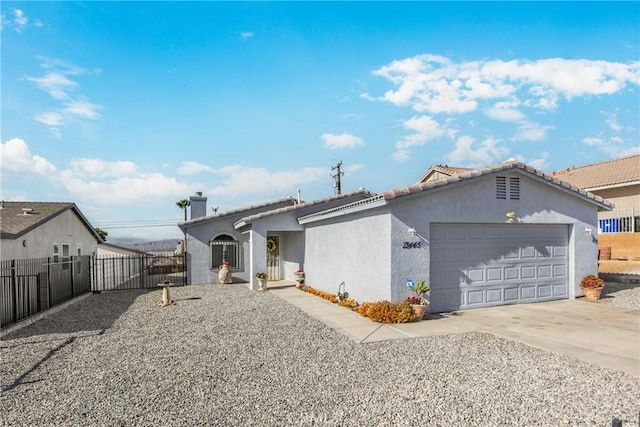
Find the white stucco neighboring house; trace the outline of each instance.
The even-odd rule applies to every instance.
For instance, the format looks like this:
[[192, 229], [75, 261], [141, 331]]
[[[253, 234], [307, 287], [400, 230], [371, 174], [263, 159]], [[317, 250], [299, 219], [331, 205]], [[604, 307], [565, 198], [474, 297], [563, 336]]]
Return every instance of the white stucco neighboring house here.
[[[279, 279], [293, 280], [293, 272], [303, 265], [307, 285], [335, 294], [342, 282], [349, 295], [360, 302], [383, 300], [403, 300], [411, 293], [406, 285], [407, 279], [427, 282], [432, 290], [430, 296], [432, 313], [496, 305], [534, 302], [576, 297], [582, 294], [578, 284], [583, 276], [597, 273], [597, 212], [612, 208], [608, 201], [516, 161], [508, 161], [482, 169], [463, 171], [447, 176], [355, 200], [339, 199], [313, 204], [306, 209], [303, 204], [245, 214], [241, 212], [233, 218], [234, 237], [240, 239], [244, 280], [251, 281], [253, 273], [267, 267], [274, 236], [281, 238], [275, 242], [281, 259]], [[195, 235], [201, 236], [203, 252], [192, 253], [192, 275], [199, 275], [212, 253], [204, 249], [220, 230], [224, 222], [204, 219]], [[180, 225], [188, 232], [190, 252], [193, 229], [198, 220]]]
[[22, 202], [2, 201], [0, 205], [0, 254], [2, 260], [52, 257], [62, 259], [72, 256], [89, 255], [95, 255], [97, 246], [102, 240], [89, 222], [74, 203], [60, 202]]

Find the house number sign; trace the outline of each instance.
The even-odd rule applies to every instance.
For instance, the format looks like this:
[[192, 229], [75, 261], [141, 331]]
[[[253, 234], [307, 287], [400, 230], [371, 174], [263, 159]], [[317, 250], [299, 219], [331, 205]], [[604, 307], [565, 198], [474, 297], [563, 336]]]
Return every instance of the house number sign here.
[[419, 241], [417, 242], [404, 242], [402, 249], [419, 249], [421, 246], [421, 242]]

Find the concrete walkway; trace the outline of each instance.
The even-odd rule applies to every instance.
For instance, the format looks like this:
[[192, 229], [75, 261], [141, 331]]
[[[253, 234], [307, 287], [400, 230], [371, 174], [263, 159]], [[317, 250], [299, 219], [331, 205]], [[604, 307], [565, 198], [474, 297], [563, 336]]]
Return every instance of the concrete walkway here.
[[386, 325], [374, 323], [354, 312], [292, 287], [270, 288], [270, 292], [294, 305], [316, 319], [356, 341], [362, 343], [476, 331], [486, 332], [546, 350], [567, 355], [585, 361], [640, 377], [640, 310], [632, 310], [575, 300], [564, 300], [531, 304], [511, 305], [462, 311], [451, 313], [431, 315], [429, 320], [414, 323]]

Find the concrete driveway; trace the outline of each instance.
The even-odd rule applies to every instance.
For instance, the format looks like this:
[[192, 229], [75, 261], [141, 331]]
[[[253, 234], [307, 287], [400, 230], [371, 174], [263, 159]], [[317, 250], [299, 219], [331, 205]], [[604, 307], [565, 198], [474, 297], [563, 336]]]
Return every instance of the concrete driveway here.
[[315, 318], [358, 342], [370, 342], [476, 331], [482, 331], [546, 350], [567, 355], [585, 361], [640, 377], [640, 310], [632, 310], [575, 300], [566, 300], [529, 304], [512, 305], [461, 311], [439, 315], [432, 315], [430, 320], [407, 324], [381, 325], [370, 321], [353, 312], [291, 287], [273, 289], [271, 292], [295, 305]]

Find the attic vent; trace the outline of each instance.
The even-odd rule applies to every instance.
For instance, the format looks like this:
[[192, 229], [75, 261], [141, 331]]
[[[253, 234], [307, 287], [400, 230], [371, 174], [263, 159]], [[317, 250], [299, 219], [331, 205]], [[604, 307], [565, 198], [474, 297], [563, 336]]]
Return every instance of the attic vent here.
[[509, 199], [512, 200], [520, 200], [520, 196], [519, 177], [510, 177], [509, 180]]
[[520, 186], [519, 177], [508, 177], [508, 181], [506, 176], [496, 176], [496, 199], [503, 200], [507, 200], [507, 195], [509, 200], [520, 200]]
[[502, 176], [498, 176], [497, 178], [496, 176], [496, 198], [506, 200], [507, 192], [507, 182], [506, 177]]

